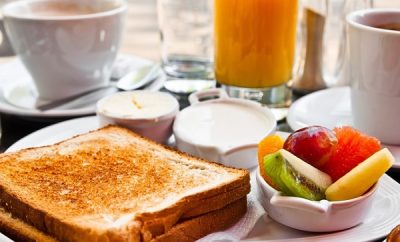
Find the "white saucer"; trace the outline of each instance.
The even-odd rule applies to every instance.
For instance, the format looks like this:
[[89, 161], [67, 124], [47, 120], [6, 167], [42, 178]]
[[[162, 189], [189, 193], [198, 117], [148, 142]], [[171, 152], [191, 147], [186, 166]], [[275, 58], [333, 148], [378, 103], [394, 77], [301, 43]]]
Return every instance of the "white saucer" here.
[[312, 93], [299, 99], [292, 104], [288, 112], [287, 121], [290, 127], [295, 130], [312, 125], [320, 125], [331, 129], [339, 125], [352, 125], [351, 107], [350, 98], [350, 87], [337, 87], [326, 89]]
[[[70, 117], [88, 115], [95, 113], [95, 102], [85, 105], [81, 107], [68, 109], [68, 108], [53, 109], [45, 111], [41, 111], [34, 108], [37, 98], [36, 90], [35, 90], [32, 79], [28, 72], [19, 59], [17, 59], [5, 64], [0, 65], [0, 112], [10, 114], [21, 116], [42, 118], [53, 117]], [[122, 73], [148, 64], [152, 62], [149, 60], [130, 55], [122, 55], [118, 57], [119, 67], [113, 69], [113, 76], [119, 77]], [[143, 88], [149, 90], [158, 90], [162, 88], [166, 77], [162, 76]]]
[[[291, 241], [295, 242], [308, 241], [366, 241], [380, 239], [387, 235], [400, 221], [400, 185], [388, 176], [384, 175], [381, 179], [381, 185], [377, 191], [376, 197], [372, 206], [373, 208], [362, 224], [347, 230], [331, 233], [309, 233], [289, 228], [274, 221], [266, 216], [260, 218], [252, 230], [244, 240], [255, 241]], [[7, 151], [8, 152], [30, 147], [48, 145], [70, 138], [76, 135], [88, 132], [99, 127], [97, 117], [91, 116], [92, 117], [77, 118], [52, 125], [37, 131], [23, 138], [11, 146]], [[250, 196], [257, 196], [258, 188], [255, 184], [253, 171], [251, 177], [252, 191]]]
[[[353, 125], [351, 109], [350, 92], [350, 87], [337, 87], [335, 88], [330, 88], [315, 92], [305, 96], [293, 103], [288, 112], [287, 121], [291, 129], [295, 130], [313, 125], [320, 125], [332, 129], [337, 126], [344, 125], [352, 126]], [[392, 168], [400, 169], [400, 146], [388, 145], [383, 144], [383, 146], [389, 148], [397, 162], [393, 164]]]

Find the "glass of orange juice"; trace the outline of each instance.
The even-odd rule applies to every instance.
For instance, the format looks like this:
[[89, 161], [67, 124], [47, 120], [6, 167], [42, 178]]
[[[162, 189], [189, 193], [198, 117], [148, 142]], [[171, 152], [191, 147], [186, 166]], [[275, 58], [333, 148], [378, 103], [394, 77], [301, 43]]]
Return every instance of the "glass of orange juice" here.
[[294, 60], [297, 22], [298, 0], [214, 0], [214, 7], [215, 69], [215, 78], [227, 91], [230, 96], [252, 99], [274, 107], [282, 107], [290, 104], [291, 94], [288, 83], [291, 79]]

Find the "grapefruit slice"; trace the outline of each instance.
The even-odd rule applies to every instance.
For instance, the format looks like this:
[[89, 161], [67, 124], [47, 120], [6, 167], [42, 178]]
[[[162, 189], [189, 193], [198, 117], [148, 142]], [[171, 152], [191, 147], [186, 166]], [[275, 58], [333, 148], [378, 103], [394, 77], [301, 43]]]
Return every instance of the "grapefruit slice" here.
[[358, 165], [338, 180], [328, 187], [325, 193], [328, 200], [335, 201], [352, 199], [362, 195], [363, 194], [378, 181], [381, 176], [391, 167], [394, 162], [394, 157], [387, 148], [385, 148], [377, 152]]
[[338, 143], [335, 150], [329, 160], [321, 169], [323, 171], [329, 174], [334, 182], [343, 176], [359, 164], [375, 153], [381, 149], [379, 140], [374, 137], [369, 136], [351, 127], [346, 126], [334, 128], [334, 131], [338, 140]]

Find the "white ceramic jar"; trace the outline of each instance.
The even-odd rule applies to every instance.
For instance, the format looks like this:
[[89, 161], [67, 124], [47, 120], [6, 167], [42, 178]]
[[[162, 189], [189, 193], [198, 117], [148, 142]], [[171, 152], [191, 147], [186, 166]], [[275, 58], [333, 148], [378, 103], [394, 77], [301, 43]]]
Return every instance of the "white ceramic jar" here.
[[141, 90], [139, 91], [121, 92], [105, 97], [97, 102], [97, 113], [101, 127], [111, 124], [123, 126], [141, 135], [160, 143], [166, 143], [171, 135], [173, 122], [176, 115], [179, 111], [179, 103], [173, 96], [167, 93], [154, 91]]
[[235, 98], [229, 98], [226, 93], [221, 89], [212, 89], [195, 93], [189, 96], [190, 107], [183, 109], [177, 116], [173, 127], [177, 148], [180, 150], [205, 159], [218, 162], [230, 166], [242, 168], [249, 168], [254, 167], [257, 163], [257, 145], [261, 139], [276, 129], [276, 119], [270, 110], [266, 107], [262, 107], [259, 103], [247, 100]]

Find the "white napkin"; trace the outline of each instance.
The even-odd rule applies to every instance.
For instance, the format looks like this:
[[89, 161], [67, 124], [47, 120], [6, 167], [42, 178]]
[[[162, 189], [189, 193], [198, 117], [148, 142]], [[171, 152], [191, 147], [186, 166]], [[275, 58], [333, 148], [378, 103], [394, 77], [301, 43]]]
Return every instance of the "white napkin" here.
[[221, 241], [238, 241], [244, 238], [251, 232], [259, 218], [265, 214], [265, 210], [252, 194], [248, 196], [247, 207], [247, 212], [236, 224], [229, 228], [224, 231], [213, 233], [206, 236], [199, 240], [198, 242]]

